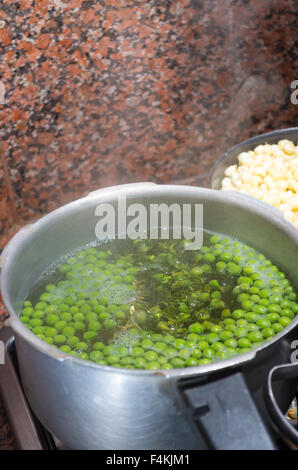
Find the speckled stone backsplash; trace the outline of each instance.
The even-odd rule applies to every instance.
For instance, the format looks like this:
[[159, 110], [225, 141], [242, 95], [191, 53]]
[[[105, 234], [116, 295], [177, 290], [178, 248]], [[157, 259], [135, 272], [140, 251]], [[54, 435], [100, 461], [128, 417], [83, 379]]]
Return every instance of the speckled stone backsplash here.
[[[139, 0], [1, 0], [0, 12], [0, 249], [18, 227], [91, 190], [113, 184], [142, 181], [207, 185], [211, 167], [219, 156], [232, 145], [248, 137], [268, 130], [295, 125], [298, 107], [290, 102], [291, 82], [297, 78], [297, 0]], [[0, 448], [12, 448], [12, 438], [8, 433], [6, 419], [0, 405]]]
[[2, 245], [13, 225], [20, 225], [94, 189], [113, 184], [146, 180], [165, 183], [208, 184], [208, 176], [213, 163], [228, 147], [250, 136], [266, 130], [294, 125], [298, 107], [290, 103], [290, 84], [295, 79], [297, 4], [296, 0], [196, 0], [141, 0], [72, 0], [65, 2], [58, 0], [21, 0], [17, 2], [3, 0], [0, 12], [0, 63], [1, 175], [0, 200]]

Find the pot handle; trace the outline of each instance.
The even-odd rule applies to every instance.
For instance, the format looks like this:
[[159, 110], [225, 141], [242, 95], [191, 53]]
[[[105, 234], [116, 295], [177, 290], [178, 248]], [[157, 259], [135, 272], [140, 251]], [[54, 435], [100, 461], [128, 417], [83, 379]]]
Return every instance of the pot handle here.
[[34, 225], [34, 223], [31, 224], [27, 224], [24, 226], [17, 232], [15, 234], [8, 242], [1, 253], [0, 258], [0, 271], [4, 266], [9, 253], [10, 248], [12, 244], [12, 241], [14, 241], [17, 239], [22, 239], [24, 235], [27, 235], [28, 230], [31, 230]]
[[277, 448], [272, 436], [261, 417], [241, 372], [236, 372], [224, 377], [199, 383], [197, 378], [191, 381], [185, 383], [181, 382], [178, 386], [182, 395], [191, 423], [196, 425], [204, 440], [208, 449], [233, 450], [273, 450]]
[[[295, 390], [298, 398], [298, 363], [290, 363], [288, 364], [276, 366], [271, 369], [266, 382], [265, 394], [265, 398], [269, 413], [275, 424], [284, 437], [286, 437], [295, 448], [298, 449], [298, 426], [296, 430], [290, 420], [285, 417], [286, 410], [284, 403], [281, 403], [281, 399], [289, 405], [294, 397], [289, 395], [285, 397], [287, 387], [282, 386], [280, 394], [278, 392], [281, 380], [283, 385], [285, 381], [289, 382], [291, 385], [288, 390]], [[297, 418], [297, 425], [298, 423], [298, 416]], [[280, 400], [278, 397], [280, 395]]]

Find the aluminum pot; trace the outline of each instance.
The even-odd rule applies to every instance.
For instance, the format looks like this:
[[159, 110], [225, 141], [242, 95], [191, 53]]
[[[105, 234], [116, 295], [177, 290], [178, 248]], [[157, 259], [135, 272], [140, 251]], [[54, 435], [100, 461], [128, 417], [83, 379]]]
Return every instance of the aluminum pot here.
[[73, 357], [45, 343], [28, 330], [19, 318], [23, 302], [32, 287], [49, 265], [70, 251], [95, 240], [95, 207], [104, 202], [116, 205], [118, 197], [126, 196], [128, 202], [151, 203], [202, 203], [204, 208], [204, 228], [233, 236], [264, 253], [287, 274], [294, 286], [298, 287], [298, 231], [283, 219], [278, 211], [252, 198], [240, 194], [186, 186], [156, 185], [152, 183], [139, 183], [102, 189], [62, 207], [19, 231], [8, 244], [1, 256], [1, 293], [10, 316], [10, 324], [14, 331], [21, 376], [26, 395], [33, 410], [44, 426], [70, 449], [201, 449], [210, 447], [229, 448], [272, 448], [276, 445], [274, 434], [268, 427], [266, 413], [262, 409], [261, 390], [267, 373], [272, 366], [289, 360], [289, 342], [298, 323], [298, 318], [270, 341], [247, 353], [217, 363], [196, 367], [165, 371], [131, 370], [103, 366]]

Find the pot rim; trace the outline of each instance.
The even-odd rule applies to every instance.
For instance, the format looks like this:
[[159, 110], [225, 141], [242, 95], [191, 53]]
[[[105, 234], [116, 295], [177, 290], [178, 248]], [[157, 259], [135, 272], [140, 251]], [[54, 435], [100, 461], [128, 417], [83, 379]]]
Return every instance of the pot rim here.
[[241, 208], [253, 211], [279, 228], [298, 246], [298, 230], [291, 224], [284, 219], [280, 211], [252, 197], [233, 191], [220, 191], [212, 189], [192, 186], [174, 185], [157, 185], [153, 183], [134, 183], [130, 184], [108, 187], [90, 193], [86, 196], [66, 204], [44, 216], [32, 224], [26, 226], [17, 232], [5, 247], [0, 259], [1, 272], [0, 283], [1, 294], [9, 315], [7, 324], [12, 327], [13, 331], [34, 348], [54, 359], [76, 363], [82, 366], [96, 369], [111, 373], [120, 373], [126, 375], [136, 375], [145, 377], [160, 376], [176, 379], [201, 375], [245, 364], [255, 358], [262, 350], [271, 346], [297, 326], [298, 322], [298, 315], [288, 326], [269, 341], [246, 353], [238, 355], [228, 359], [205, 365], [169, 370], [140, 370], [111, 367], [98, 364], [72, 356], [45, 342], [39, 338], [27, 328], [16, 313], [9, 297], [7, 275], [18, 254], [30, 239], [32, 235], [48, 224], [54, 219], [65, 217], [65, 211], [70, 213], [80, 207], [86, 206], [95, 201], [102, 202], [113, 194], [114, 198], [125, 193], [127, 197], [148, 196], [151, 192], [153, 196], [176, 196], [180, 193], [179, 197], [199, 197], [204, 194], [212, 195], [212, 200], [220, 202], [225, 201]]

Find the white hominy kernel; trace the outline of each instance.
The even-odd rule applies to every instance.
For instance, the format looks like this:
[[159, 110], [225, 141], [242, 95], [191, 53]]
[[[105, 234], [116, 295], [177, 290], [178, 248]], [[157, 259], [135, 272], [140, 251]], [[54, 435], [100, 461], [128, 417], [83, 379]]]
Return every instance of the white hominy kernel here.
[[262, 180], [262, 178], [260, 177], [261, 176], [255, 175], [251, 177], [251, 183], [253, 186], [257, 186], [261, 184]]
[[271, 155], [272, 153], [272, 146], [268, 144], [265, 144], [264, 147], [264, 151], [267, 155]]
[[252, 158], [247, 152], [243, 152], [239, 154], [238, 159], [241, 164], [248, 164], [252, 163]]
[[255, 151], [256, 155], [261, 155], [267, 152], [265, 152], [265, 147], [264, 145], [260, 145], [256, 147], [254, 151]]
[[232, 184], [230, 178], [226, 177], [222, 180], [222, 189], [232, 189]]
[[293, 143], [287, 140], [282, 140], [278, 142], [278, 144], [281, 149], [284, 153], [288, 155], [292, 155], [295, 151], [295, 147]]
[[233, 174], [237, 172], [237, 165], [232, 165], [228, 167], [225, 171], [225, 175], [229, 177], [233, 175]]

